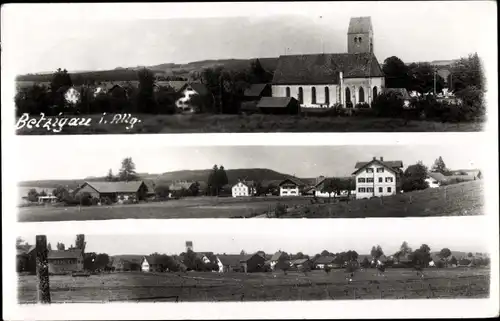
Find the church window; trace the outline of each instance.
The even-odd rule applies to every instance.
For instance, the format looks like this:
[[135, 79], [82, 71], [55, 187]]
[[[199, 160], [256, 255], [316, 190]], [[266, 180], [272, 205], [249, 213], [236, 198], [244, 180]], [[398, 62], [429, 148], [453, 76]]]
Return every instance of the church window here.
[[298, 92], [298, 99], [300, 104], [303, 104], [303, 88], [301, 87], [299, 87]]
[[290, 87], [286, 87], [286, 97], [290, 97], [291, 95], [290, 91]]
[[358, 42], [361, 43], [362, 42], [362, 38], [360, 37], [358, 37]]
[[360, 87], [359, 90], [359, 102], [362, 103], [364, 102], [364, 91], [362, 87]]
[[375, 86], [373, 89], [373, 99], [375, 99], [377, 97], [378, 91], [377, 87]]
[[312, 87], [311, 94], [311, 100], [312, 104], [316, 104], [316, 88], [314, 87]]
[[327, 87], [325, 87], [325, 104], [329, 105], [330, 104], [329, 93], [329, 88]]
[[349, 88], [347, 87], [345, 90], [345, 97], [346, 107], [348, 107], [348, 105], [352, 104], [351, 99], [351, 93]]

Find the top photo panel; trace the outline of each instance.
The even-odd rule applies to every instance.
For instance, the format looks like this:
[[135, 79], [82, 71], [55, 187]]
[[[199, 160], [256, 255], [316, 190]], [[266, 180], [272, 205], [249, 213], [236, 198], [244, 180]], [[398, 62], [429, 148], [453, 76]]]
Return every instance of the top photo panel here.
[[[295, 3], [131, 4], [121, 8], [122, 4], [48, 5], [40, 6], [47, 15], [25, 10], [26, 24], [7, 24], [6, 37], [14, 80], [12, 102], [15, 109], [15, 132], [21, 135], [200, 133], [347, 132], [481, 132], [487, 118], [488, 95], [490, 62], [496, 51], [492, 41], [496, 29], [493, 2], [455, 2], [375, 2]], [[79, 7], [86, 12], [95, 7], [99, 14], [93, 17], [76, 12]], [[117, 9], [131, 17], [117, 19]]]

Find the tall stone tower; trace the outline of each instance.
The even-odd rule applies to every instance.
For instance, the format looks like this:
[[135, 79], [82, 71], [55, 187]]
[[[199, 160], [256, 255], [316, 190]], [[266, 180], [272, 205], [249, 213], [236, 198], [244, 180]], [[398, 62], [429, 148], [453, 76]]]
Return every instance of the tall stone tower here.
[[185, 244], [186, 248], [186, 252], [190, 250], [193, 251], [193, 242], [191, 241], [186, 241]]
[[354, 17], [350, 19], [347, 37], [348, 43], [348, 54], [359, 53], [373, 53], [374, 49], [373, 38], [373, 32], [371, 20], [371, 17]]

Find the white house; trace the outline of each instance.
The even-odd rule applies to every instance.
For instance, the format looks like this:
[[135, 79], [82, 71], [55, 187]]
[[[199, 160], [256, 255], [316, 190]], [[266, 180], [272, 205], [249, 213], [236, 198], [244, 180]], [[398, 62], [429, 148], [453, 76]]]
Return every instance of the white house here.
[[301, 189], [305, 184], [296, 179], [292, 178], [288, 178], [284, 180], [279, 184], [280, 194], [281, 197], [288, 196], [301, 196]]
[[150, 263], [149, 265], [148, 259], [147, 257], [143, 257], [143, 259], [141, 263], [141, 271], [144, 272], [150, 272]]
[[269, 263], [270, 268], [274, 271], [275, 269], [276, 264], [281, 260], [287, 259], [284, 256], [285, 253], [280, 251], [278, 251], [270, 258]]
[[441, 182], [444, 181], [445, 176], [443, 174], [435, 172], [429, 172], [425, 180], [428, 184], [429, 188], [436, 188], [441, 186]]
[[397, 193], [397, 189], [396, 187], [399, 182], [400, 174], [403, 165], [402, 161], [384, 161], [382, 157], [379, 160], [374, 157], [372, 161], [368, 162], [359, 162], [355, 164], [356, 171], [352, 174], [355, 176], [356, 188], [356, 199], [376, 197], [393, 195]]
[[385, 88], [385, 78], [377, 59], [374, 54], [373, 41], [373, 30], [370, 17], [351, 18], [347, 37], [348, 53], [329, 53], [298, 55], [285, 55], [279, 57], [272, 83], [272, 97], [293, 97], [298, 100], [302, 108], [329, 108], [341, 103], [344, 107], [354, 107], [359, 103], [370, 103]]
[[192, 104], [191, 100], [193, 96], [198, 95], [202, 97], [206, 96], [210, 94], [208, 90], [204, 84], [200, 83], [190, 83], [184, 85], [180, 91], [183, 96], [177, 100], [176, 103], [177, 108], [182, 111], [192, 113], [196, 112], [196, 106]]
[[255, 185], [253, 181], [240, 181], [232, 187], [232, 196], [235, 197], [246, 197], [251, 196], [256, 194], [256, 190]]

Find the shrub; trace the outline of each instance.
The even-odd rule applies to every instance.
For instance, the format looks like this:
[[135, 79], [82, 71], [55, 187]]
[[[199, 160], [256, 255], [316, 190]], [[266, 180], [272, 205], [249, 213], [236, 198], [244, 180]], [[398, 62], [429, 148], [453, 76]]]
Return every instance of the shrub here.
[[436, 267], [439, 268], [443, 268], [445, 267], [445, 263], [442, 261], [436, 261], [435, 264]]
[[276, 206], [275, 211], [275, 215], [277, 218], [281, 217], [286, 214], [286, 205], [284, 204], [278, 203]]
[[364, 102], [362, 103], [360, 103], [356, 104], [355, 108], [358, 109], [366, 109], [370, 108], [370, 105], [368, 103]]
[[397, 94], [393, 92], [389, 92], [387, 93], [383, 93], [379, 95], [374, 99], [372, 103], [372, 107], [376, 112], [377, 115], [383, 117], [399, 117], [402, 115], [404, 103], [403, 99]]

